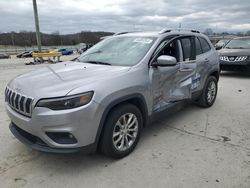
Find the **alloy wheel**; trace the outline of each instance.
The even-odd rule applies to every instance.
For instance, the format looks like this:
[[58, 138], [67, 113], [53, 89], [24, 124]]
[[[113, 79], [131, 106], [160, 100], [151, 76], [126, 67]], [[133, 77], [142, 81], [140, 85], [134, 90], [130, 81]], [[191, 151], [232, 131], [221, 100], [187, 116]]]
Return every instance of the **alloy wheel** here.
[[212, 103], [214, 100], [216, 96], [216, 91], [217, 87], [216, 89], [216, 83], [213, 81], [211, 81], [208, 86], [207, 97], [207, 99], [208, 103]]
[[124, 151], [128, 149], [132, 146], [135, 141], [138, 134], [138, 129], [139, 125], [138, 124], [138, 120], [135, 114], [131, 113], [127, 113], [120, 116], [114, 127], [113, 132], [112, 138], [114, 147], [119, 151]]

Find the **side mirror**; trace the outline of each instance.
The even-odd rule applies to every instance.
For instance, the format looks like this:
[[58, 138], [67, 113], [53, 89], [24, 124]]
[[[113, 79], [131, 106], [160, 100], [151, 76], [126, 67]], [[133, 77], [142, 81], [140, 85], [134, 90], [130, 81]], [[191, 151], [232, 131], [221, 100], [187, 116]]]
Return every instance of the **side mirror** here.
[[153, 63], [153, 66], [174, 66], [178, 63], [177, 62], [176, 58], [171, 56], [166, 55], [162, 55], [157, 58], [157, 62]]
[[219, 50], [223, 48], [223, 46], [217, 46], [215, 47], [217, 51], [218, 50]]

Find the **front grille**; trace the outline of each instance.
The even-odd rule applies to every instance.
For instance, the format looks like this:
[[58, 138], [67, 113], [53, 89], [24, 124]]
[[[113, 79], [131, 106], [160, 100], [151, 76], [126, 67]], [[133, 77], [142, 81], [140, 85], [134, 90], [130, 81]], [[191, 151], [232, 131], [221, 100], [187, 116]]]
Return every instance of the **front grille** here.
[[224, 61], [233, 62], [245, 61], [247, 58], [247, 56], [220, 56], [220, 60]]
[[12, 109], [20, 113], [21, 114], [26, 116], [31, 117], [32, 109], [32, 104], [33, 98], [26, 96], [16, 92], [11, 89], [7, 87], [5, 91], [5, 100]]

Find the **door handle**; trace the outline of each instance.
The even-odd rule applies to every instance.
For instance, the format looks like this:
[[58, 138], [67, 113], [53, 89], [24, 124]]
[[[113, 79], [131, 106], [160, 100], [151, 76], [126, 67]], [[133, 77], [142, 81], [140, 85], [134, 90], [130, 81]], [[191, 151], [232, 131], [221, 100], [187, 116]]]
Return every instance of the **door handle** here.
[[193, 69], [189, 68], [183, 68], [179, 70], [182, 72], [188, 72], [193, 71]]
[[208, 63], [210, 60], [206, 58], [205, 61], [205, 63]]

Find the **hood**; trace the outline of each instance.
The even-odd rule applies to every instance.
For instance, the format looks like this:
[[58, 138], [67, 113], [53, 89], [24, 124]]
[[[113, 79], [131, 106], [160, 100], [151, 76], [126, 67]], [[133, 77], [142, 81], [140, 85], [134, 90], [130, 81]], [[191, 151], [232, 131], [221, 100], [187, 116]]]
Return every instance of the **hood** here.
[[224, 48], [218, 51], [219, 55], [226, 56], [250, 56], [250, 49], [228, 49]]
[[131, 67], [116, 66], [100, 65], [84, 63], [76, 62], [65, 62], [53, 65], [52, 65], [29, 72], [21, 75], [12, 80], [8, 85], [12, 89], [13, 89], [22, 94], [36, 98], [47, 98], [51, 97], [64, 96], [68, 94], [72, 90], [76, 88], [96, 82], [102, 80], [109, 79], [117, 76], [128, 71]]

